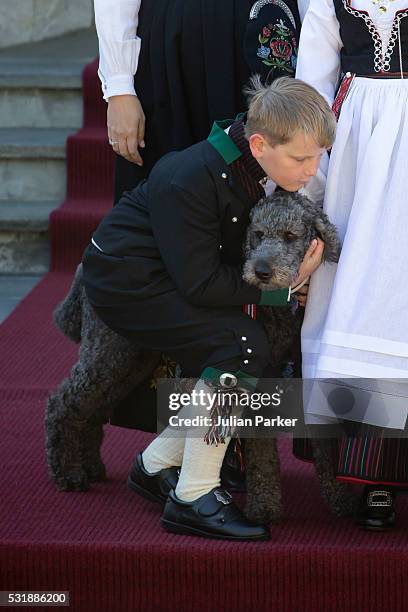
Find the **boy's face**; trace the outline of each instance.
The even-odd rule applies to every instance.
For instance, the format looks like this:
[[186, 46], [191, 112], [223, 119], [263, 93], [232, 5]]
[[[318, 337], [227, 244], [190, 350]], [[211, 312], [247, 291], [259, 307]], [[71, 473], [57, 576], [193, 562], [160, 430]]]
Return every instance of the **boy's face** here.
[[249, 144], [252, 154], [257, 160], [267, 175], [278, 185], [284, 189], [291, 192], [297, 191], [305, 185], [316, 173], [319, 167], [320, 161], [325, 149], [320, 147], [311, 136], [300, 132], [287, 143], [273, 146], [269, 144], [265, 137], [259, 134], [253, 134], [249, 139]]

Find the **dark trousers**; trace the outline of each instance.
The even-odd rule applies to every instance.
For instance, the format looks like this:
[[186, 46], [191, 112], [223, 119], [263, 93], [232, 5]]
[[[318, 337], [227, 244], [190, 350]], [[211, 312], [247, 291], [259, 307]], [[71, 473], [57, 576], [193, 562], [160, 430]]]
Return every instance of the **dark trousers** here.
[[100, 318], [112, 329], [129, 340], [137, 346], [165, 353], [180, 365], [183, 377], [198, 377], [207, 366], [233, 372], [239, 370], [251, 376], [261, 378], [269, 363], [269, 343], [262, 325], [244, 313], [241, 307], [221, 308], [196, 307], [186, 302], [178, 293], [174, 292], [138, 303], [125, 306], [109, 306], [108, 300], [103, 301], [102, 296], [95, 302], [91, 296], [90, 301]]

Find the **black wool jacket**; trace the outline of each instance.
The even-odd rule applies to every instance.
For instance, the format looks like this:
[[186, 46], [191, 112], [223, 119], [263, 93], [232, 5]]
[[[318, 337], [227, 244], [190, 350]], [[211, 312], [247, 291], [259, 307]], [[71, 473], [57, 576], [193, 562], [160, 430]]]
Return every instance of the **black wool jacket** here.
[[119, 202], [104, 218], [94, 234], [84, 258], [84, 281], [89, 300], [95, 305], [107, 302], [126, 305], [142, 302], [147, 308], [149, 298], [161, 297], [165, 309], [167, 293], [176, 291], [190, 304], [201, 307], [218, 307], [242, 305], [247, 303], [260, 304], [287, 305], [288, 289], [264, 292], [242, 280], [242, 246], [249, 220], [250, 210], [253, 204], [245, 191], [233, 178], [230, 165], [242, 154], [224, 130], [228, 122], [215, 123], [209, 138], [182, 151], [168, 154], [155, 165], [148, 179], [133, 190], [125, 193]]

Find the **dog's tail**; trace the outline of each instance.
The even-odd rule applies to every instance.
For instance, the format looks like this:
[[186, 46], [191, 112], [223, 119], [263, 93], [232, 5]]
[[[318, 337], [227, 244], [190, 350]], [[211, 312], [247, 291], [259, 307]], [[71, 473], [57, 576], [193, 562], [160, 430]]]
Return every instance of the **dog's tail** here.
[[53, 318], [55, 324], [68, 338], [77, 343], [81, 342], [82, 308], [82, 290], [83, 286], [82, 275], [82, 263], [77, 268], [72, 284], [68, 293], [60, 304], [54, 309]]

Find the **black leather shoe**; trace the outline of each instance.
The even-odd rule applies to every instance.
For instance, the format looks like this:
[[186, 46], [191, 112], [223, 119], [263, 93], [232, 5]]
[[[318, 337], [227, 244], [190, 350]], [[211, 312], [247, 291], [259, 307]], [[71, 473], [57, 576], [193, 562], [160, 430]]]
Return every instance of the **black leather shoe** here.
[[163, 469], [153, 474], [148, 473], [143, 465], [142, 454], [138, 453], [127, 481], [128, 488], [149, 500], [159, 503], [163, 505], [170, 490], [176, 487], [178, 481], [180, 468], [174, 467]]
[[201, 536], [209, 538], [239, 541], [249, 541], [270, 540], [270, 534], [268, 528], [263, 525], [256, 525], [248, 521], [232, 500], [231, 494], [220, 488], [214, 488], [208, 493], [191, 502], [186, 502], [179, 499], [173, 490], [169, 493], [161, 520], [161, 524], [166, 531], [179, 534]]
[[[230, 491], [242, 492], [246, 491], [246, 471], [241, 469], [240, 456], [234, 451], [234, 441], [231, 441], [227, 449], [222, 466], [220, 475], [222, 487]], [[244, 440], [240, 441], [241, 447], [241, 452], [244, 453]]]
[[383, 531], [388, 530], [394, 527], [396, 518], [393, 503], [394, 499], [393, 492], [380, 485], [377, 487], [366, 487], [364, 492], [361, 498], [359, 507], [356, 514], [356, 524], [363, 529], [375, 531]]

